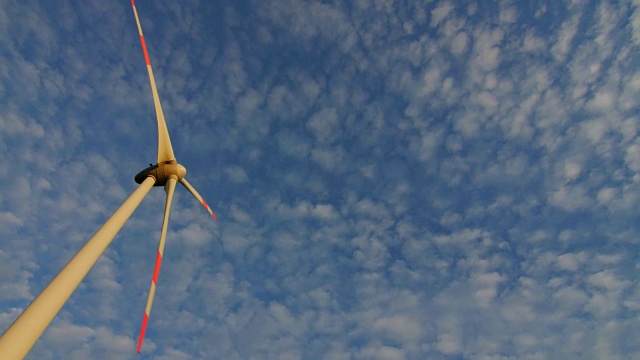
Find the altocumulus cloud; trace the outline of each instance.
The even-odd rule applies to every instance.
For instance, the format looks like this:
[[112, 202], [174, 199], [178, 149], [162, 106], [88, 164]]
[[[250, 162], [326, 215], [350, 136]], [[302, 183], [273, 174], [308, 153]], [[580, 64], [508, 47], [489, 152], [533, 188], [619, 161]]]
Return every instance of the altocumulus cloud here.
[[[229, 4], [195, 1], [184, 3], [136, 1], [176, 155], [189, 170], [190, 179], [221, 218], [214, 224], [187, 192], [176, 191], [164, 260], [143, 353], [158, 359], [371, 359], [510, 358], [639, 359], [638, 217], [640, 156], [638, 101], [640, 97], [640, 4], [636, 2], [590, 1], [521, 3], [514, 1], [242, 1]], [[155, 158], [156, 132], [150, 90], [129, 1], [97, 3], [66, 0], [46, 5], [0, 0], [0, 152], [6, 165], [0, 168], [0, 328], [4, 330], [134, 188], [133, 176]], [[28, 359], [86, 358], [123, 359], [133, 356], [159, 237], [164, 193], [154, 188], [30, 353]]]

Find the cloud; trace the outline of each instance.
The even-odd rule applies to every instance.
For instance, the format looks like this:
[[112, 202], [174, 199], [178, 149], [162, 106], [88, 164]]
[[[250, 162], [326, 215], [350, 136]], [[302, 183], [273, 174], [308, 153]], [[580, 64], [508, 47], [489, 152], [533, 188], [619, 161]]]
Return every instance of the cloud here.
[[[165, 4], [136, 1], [176, 157], [189, 169], [189, 178], [221, 218], [216, 224], [191, 196], [179, 189], [172, 207], [166, 251], [144, 350], [146, 356], [162, 358], [381, 358], [638, 358], [638, 303], [636, 240], [640, 161], [637, 110], [640, 82], [637, 70], [638, 3], [620, 7], [608, 2], [541, 3], [531, 7], [515, 2], [478, 4], [443, 1], [401, 3], [387, 2], [265, 1], [253, 4]], [[25, 5], [5, 0], [0, 9], [0, 30], [5, 40], [0, 60], [0, 151], [5, 165], [0, 168], [0, 273], [0, 326], [4, 330], [134, 189], [133, 175], [155, 159], [155, 115], [136, 28], [129, 3]], [[35, 358], [128, 358], [133, 354], [160, 233], [165, 193], [154, 187], [28, 356]]]
[[233, 182], [239, 183], [243, 183], [248, 182], [248, 176], [244, 169], [242, 167], [238, 166], [228, 166], [225, 170], [225, 172], [229, 179]]

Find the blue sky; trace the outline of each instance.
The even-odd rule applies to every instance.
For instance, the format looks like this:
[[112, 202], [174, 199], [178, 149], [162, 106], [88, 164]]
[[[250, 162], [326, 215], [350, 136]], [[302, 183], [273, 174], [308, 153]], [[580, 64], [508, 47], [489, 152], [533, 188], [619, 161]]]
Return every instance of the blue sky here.
[[[640, 53], [640, 3], [636, 1], [539, 1], [523, 4], [516, 1], [136, 1], [176, 157], [188, 170], [187, 177], [221, 218], [216, 224], [184, 188], [176, 189], [163, 265], [142, 357], [160, 359], [545, 359], [640, 359], [640, 293], [638, 264], [640, 179]], [[153, 104], [130, 1], [64, 1], [48, 2], [0, 0], [0, 185], [0, 332], [4, 330], [135, 188], [134, 175], [156, 159], [157, 139]], [[136, 359], [135, 346], [154, 264], [162, 217], [164, 191], [154, 188], [28, 355], [32, 359]]]

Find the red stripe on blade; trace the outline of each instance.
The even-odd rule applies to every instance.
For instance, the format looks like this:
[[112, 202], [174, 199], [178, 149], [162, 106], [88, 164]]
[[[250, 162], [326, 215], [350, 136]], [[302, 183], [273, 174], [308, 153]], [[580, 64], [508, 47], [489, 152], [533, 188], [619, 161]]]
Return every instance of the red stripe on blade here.
[[205, 209], [210, 212], [213, 218], [217, 223], [218, 219], [214, 212], [210, 209], [208, 205], [204, 199], [202, 199], [202, 204]]
[[146, 46], [143, 35], [140, 35], [140, 39], [143, 51], [145, 57], [146, 65], [151, 66], [150, 61]]
[[141, 329], [137, 346], [137, 350], [138, 354], [140, 354], [141, 348], [143, 343], [144, 337], [146, 331], [148, 320], [148, 315], [145, 313], [144, 315]]
[[159, 250], [157, 254], [156, 261], [154, 270], [153, 279], [152, 277], [153, 284], [157, 286], [157, 281], [161, 265], [162, 260], [162, 256], [160, 253], [160, 251]]

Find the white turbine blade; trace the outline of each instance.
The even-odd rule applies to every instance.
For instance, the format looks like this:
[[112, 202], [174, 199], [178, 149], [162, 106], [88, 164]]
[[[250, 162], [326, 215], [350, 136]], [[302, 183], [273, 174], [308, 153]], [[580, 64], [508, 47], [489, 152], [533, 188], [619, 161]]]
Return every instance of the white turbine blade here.
[[217, 217], [202, 197], [189, 183], [184, 177], [180, 181], [181, 184], [197, 199], [210, 214], [216, 222], [217, 221], [218, 221]]
[[158, 153], [157, 162], [158, 164], [173, 160], [175, 159], [168, 131], [162, 109], [149, 57], [141, 26], [134, 1], [132, 0], [131, 2], [139, 33], [141, 43], [149, 76], [153, 99], [157, 117], [158, 131]]
[[176, 177], [170, 177], [165, 186], [166, 195], [166, 199], [164, 215], [160, 240], [151, 284], [140, 332], [137, 347], [137, 352], [140, 353], [143, 342], [154, 297], [159, 273], [162, 261], [166, 237], [171, 204], [176, 184]]

